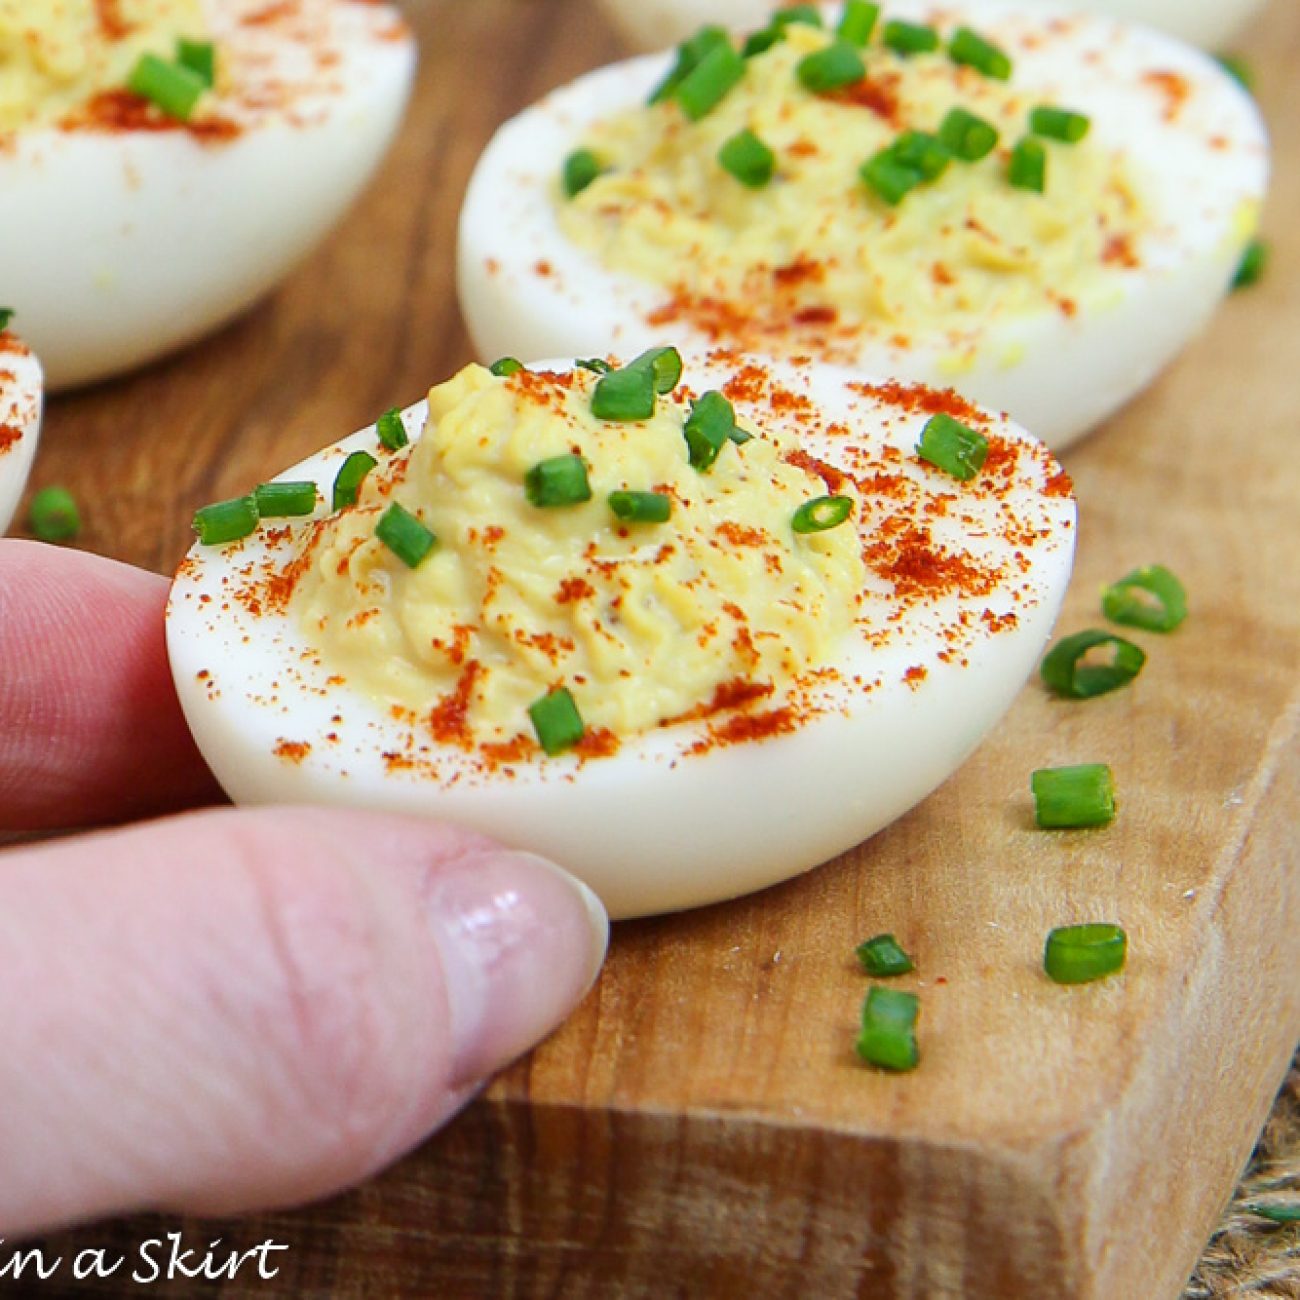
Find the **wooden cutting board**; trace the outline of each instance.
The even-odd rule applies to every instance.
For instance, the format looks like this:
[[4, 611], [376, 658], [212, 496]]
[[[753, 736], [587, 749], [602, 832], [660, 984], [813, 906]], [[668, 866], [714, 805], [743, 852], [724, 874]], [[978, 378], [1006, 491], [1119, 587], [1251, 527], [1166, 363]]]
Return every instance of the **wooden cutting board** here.
[[[1098, 623], [1098, 588], [1143, 562], [1164, 561], [1186, 579], [1193, 616], [1173, 637], [1141, 636], [1151, 660], [1133, 688], [1086, 704], [1055, 701], [1031, 683], [999, 730], [946, 787], [871, 843], [798, 881], [735, 904], [618, 927], [603, 979], [565, 1029], [499, 1080], [453, 1127], [373, 1184], [319, 1208], [188, 1230], [247, 1246], [269, 1236], [291, 1245], [277, 1284], [248, 1282], [247, 1295], [1040, 1297], [1156, 1300], [1177, 1295], [1241, 1168], [1300, 1034], [1300, 743], [1300, 415], [1300, 7], [1278, 0], [1243, 45], [1257, 66], [1260, 98], [1277, 134], [1277, 180], [1266, 222], [1275, 250], [1267, 281], [1235, 299], [1153, 390], [1067, 458], [1081, 501], [1081, 553], [1062, 631]], [[611, 31], [584, 0], [428, 0], [408, 6], [425, 51], [417, 100], [400, 144], [360, 212], [265, 308], [212, 340], [135, 378], [52, 403], [34, 485], [66, 482], [86, 504], [88, 547], [161, 570], [176, 563], [195, 504], [234, 493], [423, 390], [469, 357], [451, 286], [455, 212], [472, 162], [496, 122], [552, 86], [619, 52]], [[858, 1066], [851, 1047], [866, 982], [852, 959], [856, 942], [891, 928], [918, 960], [923, 1066], [892, 1078]], [[1117, 822], [1102, 831], [1049, 834], [1032, 830], [1027, 781], [1034, 767], [1097, 759], [1114, 766], [1122, 804]], [[1121, 920], [1132, 940], [1128, 972], [1100, 985], [1061, 989], [1041, 975], [1042, 940], [1052, 925], [1098, 918]], [[136, 1219], [83, 1235], [123, 1247], [179, 1225]]]

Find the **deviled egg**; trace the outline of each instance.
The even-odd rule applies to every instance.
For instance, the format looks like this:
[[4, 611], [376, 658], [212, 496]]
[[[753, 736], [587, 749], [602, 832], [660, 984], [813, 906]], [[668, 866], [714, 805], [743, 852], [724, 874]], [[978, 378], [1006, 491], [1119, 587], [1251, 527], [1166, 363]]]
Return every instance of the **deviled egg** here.
[[1203, 325], [1226, 290], [1256, 223], [1267, 180], [1267, 137], [1252, 99], [1211, 59], [1160, 34], [1092, 15], [1057, 16], [1025, 0], [968, 0], [944, 5], [902, 0], [883, 9], [854, 2], [775, 23], [744, 42], [708, 28], [673, 54], [635, 59], [588, 74], [503, 126], [480, 159], [460, 222], [459, 279], [463, 311], [481, 354], [587, 352], [607, 341], [633, 352], [669, 331], [695, 347], [724, 344], [782, 356], [806, 355], [869, 372], [955, 386], [1060, 448], [1128, 401]]
[[795, 875], [856, 845], [926, 795], [959, 765], [1011, 702], [1043, 649], [1071, 572], [1075, 512], [1069, 481], [1046, 450], [1011, 422], [944, 390], [864, 379], [813, 363], [760, 362], [724, 351], [696, 358], [658, 347], [632, 360], [470, 366], [402, 414], [395, 411], [248, 495], [198, 512], [199, 540], [179, 568], [169, 603], [166, 634], [176, 685], [193, 734], [215, 774], [235, 801], [340, 803], [434, 815], [550, 856], [586, 879], [616, 917], [677, 910], [739, 895]]
[[38, 441], [42, 407], [42, 373], [37, 359], [16, 334], [8, 330], [9, 311], [0, 308], [0, 535], [5, 532], [12, 520], [30, 472]]
[[102, 378], [179, 347], [235, 315], [272, 287], [334, 224], [376, 168], [399, 122], [416, 60], [413, 40], [395, 7], [366, 0], [116, 0], [112, 5], [86, 0], [40, 5], [0, 1], [0, 291], [21, 316], [25, 335], [42, 357], [52, 389]]

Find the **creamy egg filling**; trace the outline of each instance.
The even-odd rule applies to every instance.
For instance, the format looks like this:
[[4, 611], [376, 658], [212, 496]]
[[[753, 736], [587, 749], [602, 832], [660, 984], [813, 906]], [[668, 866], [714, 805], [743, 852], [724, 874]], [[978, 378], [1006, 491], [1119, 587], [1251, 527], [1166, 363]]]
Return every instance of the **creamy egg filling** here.
[[[627, 737], [659, 725], [787, 693], [795, 679], [832, 660], [837, 643], [851, 627], [865, 575], [857, 528], [851, 520], [821, 532], [797, 533], [792, 522], [800, 507], [828, 493], [805, 454], [770, 436], [727, 442], [708, 469], [695, 468], [684, 433], [689, 392], [659, 398], [653, 418], [628, 422], [597, 419], [591, 408], [596, 374], [521, 372], [501, 378], [473, 364], [430, 392], [428, 428], [410, 453], [400, 453], [367, 477], [357, 503], [328, 518], [313, 533], [294, 599], [304, 632], [330, 669], [383, 703], [429, 716], [448, 741], [503, 744], [530, 736], [529, 705], [562, 685], [572, 694], [589, 736]], [[553, 507], [531, 504], [525, 487], [528, 472], [545, 459], [577, 455], [586, 463], [591, 500]], [[396, 501], [438, 538], [428, 556], [411, 569], [376, 535], [377, 522]], [[627, 522], [610, 509], [611, 492], [654, 492], [672, 503], [666, 522]]]
[[[772, 48], [745, 60], [744, 74], [715, 107], [693, 122], [673, 98], [608, 117], [581, 139], [603, 171], [571, 199], [556, 185], [557, 220], [569, 239], [594, 253], [606, 267], [665, 287], [670, 292], [659, 320], [688, 319], [715, 335], [745, 338], [749, 327], [765, 332], [867, 325], [897, 334], [900, 345], [915, 335], [959, 337], [997, 317], [1051, 308], [1071, 314], [1090, 293], [1108, 293], [1107, 273], [1129, 266], [1146, 221], [1138, 188], [1124, 159], [1090, 137], [1076, 143], [1042, 139], [1048, 173], [1042, 194], [1008, 183], [1010, 158], [1042, 96], [955, 62], [944, 50], [904, 56], [880, 44], [879, 30], [862, 54], [867, 76], [828, 93], [812, 93], [798, 79], [801, 60], [833, 44], [833, 32], [796, 22]], [[859, 173], [862, 165], [909, 130], [935, 133], [954, 107], [976, 115], [998, 129], [998, 147], [977, 162], [954, 158], [937, 178], [912, 188], [894, 205], [872, 190]], [[721, 165], [723, 145], [747, 129], [775, 154], [771, 181], [750, 187]]]

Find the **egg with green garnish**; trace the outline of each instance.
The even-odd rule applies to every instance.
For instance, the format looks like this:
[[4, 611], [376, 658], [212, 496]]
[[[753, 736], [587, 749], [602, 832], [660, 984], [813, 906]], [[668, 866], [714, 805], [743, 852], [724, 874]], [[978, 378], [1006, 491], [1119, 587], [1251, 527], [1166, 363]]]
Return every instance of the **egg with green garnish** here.
[[438, 816], [554, 858], [593, 885], [615, 917], [677, 910], [747, 893], [797, 874], [855, 846], [945, 781], [1007, 708], [1040, 656], [1069, 580], [1076, 518], [1069, 480], [1044, 447], [1011, 422], [943, 389], [865, 379], [818, 364], [766, 362], [724, 351], [697, 357], [660, 346], [634, 357], [470, 367], [430, 391], [428, 401], [347, 438], [249, 493], [198, 512], [200, 539], [180, 566], [169, 601], [166, 633], [177, 690], [199, 747], [235, 801], [337, 803]]
[[17, 335], [6, 328], [9, 312], [0, 307], [0, 535], [6, 530], [11, 522], [29, 475], [37, 446], [42, 408], [42, 373], [37, 359]]
[[367, 0], [301, 0], [280, 6], [246, 0], [71, 0], [56, 7], [0, 2], [0, 191], [4, 237], [0, 241], [0, 285], [42, 360], [52, 389], [82, 384], [126, 370], [190, 342], [238, 313], [272, 288], [333, 226], [377, 167], [401, 118], [415, 65], [414, 42], [396, 7]]
[[588, 74], [503, 126], [487, 148], [473, 177], [460, 219], [459, 282], [463, 310], [479, 352], [581, 353], [606, 344], [634, 352], [668, 332], [696, 347], [727, 345], [949, 386], [1012, 416], [1056, 449], [1094, 427], [1143, 388], [1202, 327], [1226, 292], [1256, 224], [1269, 173], [1266, 135], [1254, 102], [1212, 59], [1161, 34], [1081, 13], [1047, 20], [1037, 5], [988, 0], [938, 6], [908, 0], [881, 8], [858, 3], [815, 10], [818, 22], [782, 21], [744, 39], [706, 28], [673, 53], [633, 60]]

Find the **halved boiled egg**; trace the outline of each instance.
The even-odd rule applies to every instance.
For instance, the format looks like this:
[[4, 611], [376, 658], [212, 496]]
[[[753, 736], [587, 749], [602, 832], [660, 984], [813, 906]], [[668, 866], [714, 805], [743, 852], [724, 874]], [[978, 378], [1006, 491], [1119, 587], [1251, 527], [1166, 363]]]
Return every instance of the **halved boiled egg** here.
[[[104, 378], [186, 344], [232, 317], [270, 289], [334, 224], [374, 172], [400, 120], [416, 62], [413, 39], [395, 7], [370, 0], [201, 0], [129, 0], [123, 5], [86, 6], [106, 30], [96, 34], [96, 63], [59, 23], [77, 21], [78, 5], [0, 12], [0, 25], [12, 23], [17, 62], [8, 81], [0, 58], [0, 289], [23, 320], [24, 333], [42, 357], [52, 389]], [[201, 51], [215, 51], [214, 85], [183, 120], [187, 68], [180, 71], [181, 107], [169, 98], [168, 70], [154, 91], [167, 110], [127, 88], [133, 64], [116, 58], [120, 48], [175, 68], [175, 27]], [[107, 68], [124, 83], [80, 99], [67, 97], [63, 83], [99, 85]], [[193, 10], [193, 32], [171, 10]], [[154, 40], [146, 23], [168, 17]]]
[[0, 535], [5, 532], [11, 522], [29, 475], [38, 442], [42, 405], [42, 373], [36, 357], [15, 334], [0, 328]]
[[675, 55], [648, 56], [592, 72], [505, 124], [480, 159], [460, 222], [459, 279], [462, 309], [481, 354], [585, 352], [607, 344], [634, 352], [669, 332], [696, 347], [725, 344], [782, 356], [808, 355], [872, 373], [958, 387], [966, 396], [1011, 415], [1056, 449], [1097, 424], [1141, 389], [1205, 323], [1226, 291], [1256, 223], [1268, 175], [1266, 134], [1253, 101], [1212, 59], [1161, 34], [1094, 15], [1057, 13], [1024, 0], [964, 0], [955, 4], [887, 3], [866, 45], [836, 37], [840, 7], [824, 8], [821, 26], [786, 23], [756, 45], [692, 43]]
[[[848, 850], [906, 810], [950, 775], [1010, 704], [1046, 643], [1071, 571], [1076, 516], [1069, 481], [1044, 447], [1012, 423], [944, 390], [866, 379], [813, 363], [760, 362], [726, 351], [692, 358], [676, 383], [669, 351], [610, 370], [610, 360], [468, 368], [420, 403], [326, 449], [257, 491], [199, 519], [215, 544], [196, 544], [179, 568], [168, 605], [167, 638], [177, 689], [197, 744], [235, 801], [335, 803], [432, 815], [550, 856], [588, 881], [616, 918], [687, 908], [761, 889]], [[254, 533], [249, 509], [295, 498], [308, 517], [264, 519]]]

